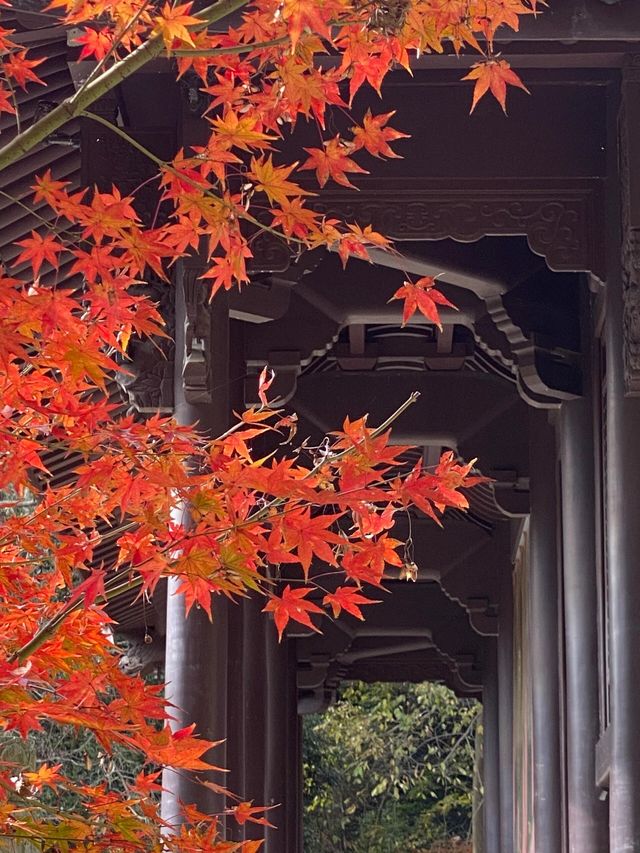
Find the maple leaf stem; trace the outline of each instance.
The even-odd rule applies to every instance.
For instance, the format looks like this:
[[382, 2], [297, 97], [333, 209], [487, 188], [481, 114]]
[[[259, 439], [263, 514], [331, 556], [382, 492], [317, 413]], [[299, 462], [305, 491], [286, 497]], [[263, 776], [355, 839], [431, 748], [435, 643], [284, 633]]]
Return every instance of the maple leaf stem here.
[[[0, 171], [8, 167], [50, 136], [55, 131], [80, 115], [98, 99], [110, 91], [165, 50], [164, 42], [161, 35], [155, 35], [121, 60], [112, 65], [90, 84], [67, 98], [41, 119], [35, 122], [0, 149]], [[201, 29], [224, 18], [246, 5], [249, 0], [220, 0], [200, 11], [197, 16], [200, 20], [198, 23], [189, 28], [193, 30]]]
[[[372, 431], [370, 438], [376, 438], [384, 432], [412, 405], [417, 401], [420, 396], [420, 391], [414, 391], [385, 421]], [[335, 455], [330, 454], [313, 468], [309, 473], [309, 475], [316, 473], [329, 461], [333, 463], [343, 458], [355, 450], [355, 446], [347, 448]]]

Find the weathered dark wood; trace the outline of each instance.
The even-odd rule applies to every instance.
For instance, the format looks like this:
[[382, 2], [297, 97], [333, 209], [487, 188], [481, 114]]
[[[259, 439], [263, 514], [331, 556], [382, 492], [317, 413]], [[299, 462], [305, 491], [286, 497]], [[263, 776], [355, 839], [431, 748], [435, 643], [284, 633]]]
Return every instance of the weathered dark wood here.
[[303, 807], [301, 732], [302, 720], [298, 714], [297, 701], [298, 690], [297, 685], [297, 659], [295, 645], [295, 640], [288, 640], [287, 645], [287, 677], [284, 713], [287, 719], [287, 736], [286, 759], [287, 763], [285, 785], [284, 818], [286, 822], [287, 853], [303, 853], [300, 841]]
[[[267, 616], [261, 612], [263, 602], [258, 596], [252, 596], [242, 602], [243, 616], [243, 652], [242, 671], [243, 685], [240, 708], [237, 703], [233, 703], [234, 712], [242, 714], [243, 724], [243, 778], [244, 786], [241, 792], [244, 799], [259, 804], [266, 803], [265, 788], [265, 749], [267, 733], [266, 723], [267, 707], [267, 693], [265, 623]], [[263, 839], [265, 834], [264, 827], [254, 823], [246, 823], [244, 829], [244, 839]]]
[[548, 40], [566, 42], [619, 40], [624, 41], [640, 41], [640, 9], [635, 2], [627, 0], [564, 0], [548, 6], [536, 20], [523, 20], [520, 33], [514, 34], [507, 30], [501, 31], [498, 41], [510, 41], [519, 39]]

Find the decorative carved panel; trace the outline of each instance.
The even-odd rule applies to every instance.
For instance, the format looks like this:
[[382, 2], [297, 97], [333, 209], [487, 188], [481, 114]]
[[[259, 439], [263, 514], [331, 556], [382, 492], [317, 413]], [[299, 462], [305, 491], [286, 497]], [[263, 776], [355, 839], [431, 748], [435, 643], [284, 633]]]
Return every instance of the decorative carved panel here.
[[601, 187], [599, 179], [532, 180], [491, 178], [486, 180], [462, 179], [360, 180], [360, 193], [332, 189], [311, 200], [308, 204], [323, 215], [340, 216], [363, 225], [371, 224], [375, 229], [398, 241], [452, 239], [469, 242], [491, 235], [526, 235], [532, 251], [544, 257], [552, 271], [590, 271], [599, 276], [603, 275], [601, 232], [599, 224]]
[[623, 226], [622, 245], [623, 329], [623, 351], [626, 394], [636, 396], [640, 395], [640, 200], [637, 195], [640, 190], [640, 117], [640, 56], [632, 56], [623, 71], [622, 97], [619, 121], [620, 145], [620, 162], [622, 197], [622, 222]]
[[247, 262], [247, 270], [250, 275], [256, 275], [268, 273], [283, 273], [288, 269], [292, 261], [292, 251], [285, 241], [268, 232], [260, 232], [251, 242], [252, 257]]

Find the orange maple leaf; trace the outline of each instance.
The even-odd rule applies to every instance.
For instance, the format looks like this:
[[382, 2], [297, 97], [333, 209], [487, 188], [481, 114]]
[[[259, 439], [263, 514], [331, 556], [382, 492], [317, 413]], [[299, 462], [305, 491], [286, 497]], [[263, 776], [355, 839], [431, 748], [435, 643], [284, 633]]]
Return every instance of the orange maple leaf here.
[[27, 82], [33, 82], [44, 85], [44, 82], [36, 75], [32, 69], [44, 62], [44, 58], [34, 59], [33, 60], [27, 59], [26, 50], [21, 50], [10, 55], [3, 63], [3, 70], [6, 75], [14, 80], [17, 85], [26, 90], [26, 86]]
[[328, 23], [332, 13], [331, 4], [320, 0], [284, 0], [281, 13], [283, 20], [287, 22], [292, 45], [294, 50], [304, 29], [330, 39], [331, 35]]
[[283, 633], [289, 621], [294, 620], [318, 633], [322, 633], [311, 621], [309, 613], [323, 613], [322, 609], [312, 602], [305, 600], [307, 595], [314, 591], [313, 588], [301, 587], [294, 589], [288, 584], [280, 597], [273, 595], [262, 612], [272, 612], [278, 632], [279, 640], [282, 640]]
[[512, 69], [507, 61], [490, 59], [490, 60], [475, 64], [470, 72], [462, 80], [475, 80], [473, 99], [470, 112], [472, 113], [480, 100], [490, 90], [506, 114], [506, 99], [507, 85], [515, 86], [529, 93], [529, 91]]
[[111, 36], [102, 30], [91, 28], [85, 28], [83, 34], [74, 38], [74, 45], [81, 45], [82, 49], [78, 57], [78, 61], [89, 58], [94, 57], [99, 61], [103, 59], [112, 47], [113, 41]]
[[309, 195], [311, 194], [292, 182], [287, 179], [292, 171], [296, 168], [297, 164], [279, 167], [273, 165], [272, 156], [259, 158], [252, 157], [250, 169], [247, 173], [247, 177], [255, 181], [257, 190], [265, 193], [271, 203], [283, 204], [290, 197]]
[[49, 765], [45, 763], [39, 767], [37, 771], [27, 771], [22, 774], [31, 787], [37, 790], [47, 787], [56, 792], [58, 783], [64, 781], [58, 772], [63, 764]]
[[172, 6], [168, 3], [165, 4], [160, 15], [154, 18], [155, 25], [153, 33], [161, 36], [168, 50], [172, 48], [175, 42], [185, 43], [195, 48], [193, 39], [187, 27], [200, 23], [199, 19], [188, 14], [193, 3], [189, 2], [178, 6]]
[[25, 249], [15, 260], [14, 265], [17, 265], [25, 261], [29, 261], [33, 270], [35, 276], [38, 276], [42, 265], [46, 260], [55, 268], [59, 266], [58, 255], [65, 249], [52, 234], [41, 235], [35, 231], [31, 231], [31, 237], [19, 241], [15, 244], [21, 246]]
[[268, 365], [265, 365], [259, 376], [258, 385], [258, 396], [263, 407], [268, 407], [268, 402], [266, 394], [275, 379], [275, 371], [268, 368]]
[[190, 725], [172, 733], [168, 725], [146, 739], [140, 738], [148, 759], [157, 764], [166, 764], [176, 768], [195, 770], [223, 770], [219, 767], [216, 767], [202, 757], [211, 749], [223, 741], [210, 741], [194, 736], [195, 724]]
[[91, 607], [97, 598], [104, 599], [106, 593], [104, 585], [105, 573], [104, 569], [92, 569], [89, 576], [74, 588], [68, 603], [72, 603], [82, 598], [83, 600], [83, 605], [87, 608]]
[[398, 154], [391, 149], [389, 142], [395, 140], [409, 137], [409, 135], [387, 126], [389, 119], [394, 115], [395, 111], [374, 116], [369, 109], [364, 117], [362, 127], [357, 126], [352, 129], [354, 136], [354, 143], [355, 149], [364, 148], [371, 154], [377, 157], [400, 158]]
[[266, 817], [255, 817], [254, 815], [265, 812], [265, 811], [276, 807], [277, 806], [263, 807], [258, 806], [256, 807], [252, 806], [253, 801], [246, 801], [240, 803], [233, 807], [225, 811], [225, 813], [233, 816], [239, 825], [243, 825], [248, 822], [266, 826], [275, 829], [275, 825], [268, 821]]
[[331, 177], [337, 183], [350, 188], [355, 188], [346, 176], [347, 172], [352, 173], [369, 174], [366, 170], [361, 167], [352, 159], [348, 155], [354, 150], [353, 145], [348, 145], [342, 142], [338, 136], [324, 144], [324, 149], [314, 148], [307, 148], [303, 149], [310, 155], [300, 170], [308, 170], [315, 169], [318, 182], [322, 188]]
[[227, 148], [236, 147], [247, 151], [253, 148], [262, 148], [269, 147], [269, 142], [276, 138], [259, 131], [260, 123], [259, 116], [250, 114], [241, 116], [233, 110], [227, 110], [223, 117], [219, 116], [213, 119], [211, 123], [217, 136], [222, 144]]
[[381, 603], [380, 600], [371, 600], [360, 594], [358, 587], [341, 586], [337, 588], [334, 592], [326, 595], [323, 600], [323, 605], [330, 605], [332, 609], [334, 618], [337, 618], [342, 610], [346, 611], [360, 620], [365, 620], [359, 606]]
[[439, 291], [435, 289], [435, 278], [430, 276], [420, 278], [416, 283], [405, 281], [402, 287], [397, 290], [389, 301], [404, 299], [402, 326], [406, 324], [418, 309], [430, 322], [435, 324], [440, 330], [442, 328], [437, 305], [447, 306], [456, 309], [456, 307]]

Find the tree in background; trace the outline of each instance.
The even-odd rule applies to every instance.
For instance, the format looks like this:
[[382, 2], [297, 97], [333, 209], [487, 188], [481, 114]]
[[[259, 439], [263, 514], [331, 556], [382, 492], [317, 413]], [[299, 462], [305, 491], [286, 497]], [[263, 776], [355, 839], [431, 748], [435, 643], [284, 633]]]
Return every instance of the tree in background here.
[[[75, 93], [28, 125], [19, 116], [20, 90], [41, 87], [37, 59], [8, 28], [0, 28], [0, 111], [16, 117], [0, 148], [0, 182], [4, 171], [74, 118], [104, 124], [156, 164], [160, 220], [142, 221], [135, 210], [136, 194], [73, 188], [50, 172], [35, 177], [33, 199], [13, 199], [38, 222], [9, 267], [0, 269], [0, 491], [14, 490], [1, 504], [8, 512], [0, 524], [0, 722], [24, 737], [50, 723], [90, 732], [105, 753], [121, 747], [137, 752], [144, 768], [123, 791], [101, 782], [79, 783], [64, 766], [0, 761], [0, 836], [33, 839], [49, 851], [228, 851], [219, 838], [217, 818], [186, 805], [178, 826], [162, 824], [156, 803], [162, 765], [196, 773], [208, 769], [211, 745], [189, 727], [174, 731], [162, 689], [122, 670], [104, 605], [125, 592], [152, 594], [161, 578], [179, 577], [186, 610], [197, 605], [213, 616], [216, 597], [263, 593], [281, 636], [290, 618], [318, 630], [318, 621], [371, 603], [365, 588], [380, 586], [385, 572], [408, 561], [402, 544], [390, 536], [395, 514], [415, 505], [438, 522], [447, 506], [465, 507], [462, 488], [474, 485], [471, 468], [446, 454], [435, 469], [402, 469], [400, 448], [388, 447], [388, 428], [411, 400], [377, 428], [351, 421], [319, 448], [295, 448], [292, 415], [267, 408], [271, 373], [265, 368], [259, 384], [260, 408], [245, 412], [223, 436], [207, 437], [168, 418], [119, 416], [109, 400], [109, 382], [126, 361], [131, 338], [165, 335], [159, 310], [137, 287], [149, 274], [168, 283], [176, 260], [197, 253], [204, 265], [202, 286], [215, 292], [248, 283], [247, 262], [255, 236], [266, 229], [291, 245], [292, 253], [320, 247], [366, 259], [371, 247], [393, 252], [383, 234], [318, 215], [305, 204], [313, 189], [298, 183], [298, 172], [312, 172], [319, 190], [330, 180], [350, 186], [349, 176], [364, 171], [364, 157], [392, 157], [403, 133], [390, 127], [390, 114], [350, 116], [351, 128], [336, 135], [325, 118], [330, 110], [347, 111], [362, 85], [379, 89], [392, 66], [408, 67], [415, 52], [473, 49], [481, 58], [468, 76], [474, 83], [473, 106], [489, 90], [504, 107], [507, 84], [524, 88], [505, 60], [493, 54], [493, 36], [500, 25], [517, 29], [520, 16], [536, 12], [536, 0], [221, 0], [194, 11], [190, 3], [125, 0], [54, 0], [46, 8], [94, 67]], [[173, 61], [177, 77], [191, 68], [201, 79], [210, 134], [206, 144], [164, 162], [90, 108], [93, 103], [159, 55]], [[404, 302], [404, 321], [418, 310], [438, 324], [438, 305], [448, 304], [431, 278], [408, 279], [395, 296]], [[318, 128], [318, 141], [300, 165], [288, 161], [278, 148], [307, 119]], [[278, 589], [270, 580], [269, 566], [298, 565], [301, 582]], [[335, 570], [337, 583], [323, 590], [309, 573], [316, 557]], [[228, 815], [264, 822], [259, 810], [229, 795]], [[105, 567], [95, 558], [106, 542], [117, 544], [115, 562]], [[42, 792], [46, 789], [77, 804], [70, 810], [50, 806]], [[56, 478], [47, 467], [52, 454], [67, 461], [65, 478]], [[271, 438], [273, 452], [253, 459], [252, 441]], [[260, 844], [249, 841], [232, 848], [252, 853]], [[178, 520], [188, 507], [190, 525]]]
[[457, 699], [449, 689], [435, 684], [366, 684], [358, 682], [344, 686], [336, 703], [323, 714], [306, 718], [304, 730], [305, 807], [304, 819], [305, 849], [310, 853], [429, 853], [438, 842], [468, 841], [471, 830], [475, 739], [479, 705], [474, 701]]

